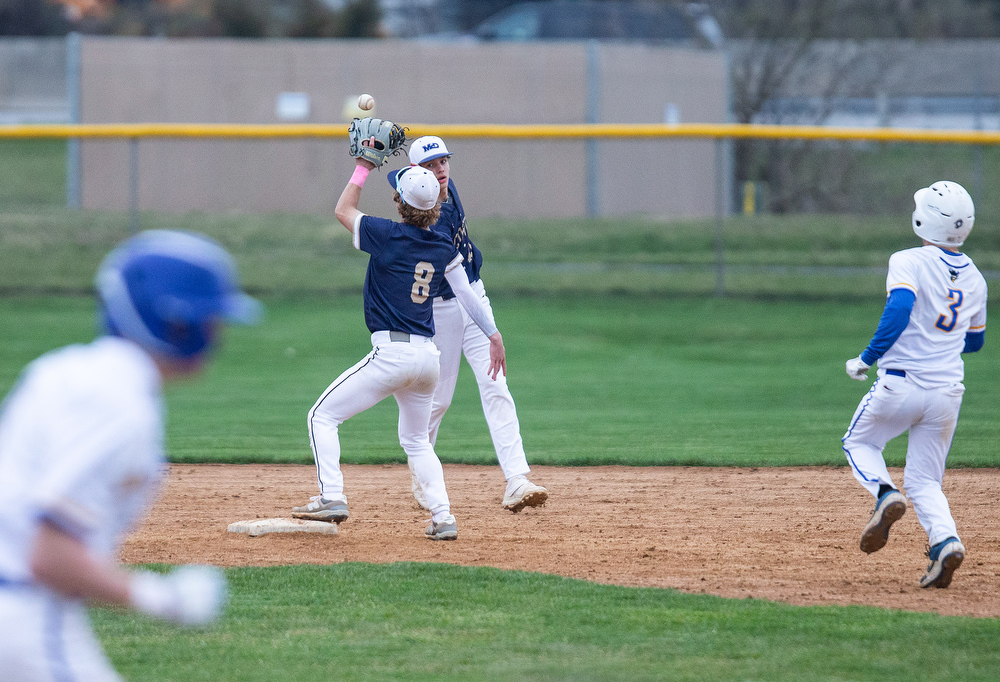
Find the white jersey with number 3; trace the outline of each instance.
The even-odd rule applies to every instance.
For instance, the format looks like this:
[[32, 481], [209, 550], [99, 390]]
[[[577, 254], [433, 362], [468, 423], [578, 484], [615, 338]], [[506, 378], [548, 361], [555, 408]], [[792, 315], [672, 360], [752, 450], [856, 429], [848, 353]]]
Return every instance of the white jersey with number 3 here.
[[926, 245], [897, 252], [889, 260], [886, 290], [907, 289], [917, 295], [908, 325], [896, 341], [878, 362], [880, 370], [891, 369], [903, 370], [917, 385], [927, 388], [961, 382], [964, 377], [964, 364], [961, 356], [967, 332], [984, 331], [986, 322], [987, 283], [968, 255], [947, 251], [939, 247]]

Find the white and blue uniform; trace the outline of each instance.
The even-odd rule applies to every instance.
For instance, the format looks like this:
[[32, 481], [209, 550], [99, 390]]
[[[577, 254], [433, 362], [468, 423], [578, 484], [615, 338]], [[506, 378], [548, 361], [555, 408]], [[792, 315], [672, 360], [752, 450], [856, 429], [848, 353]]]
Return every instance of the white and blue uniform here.
[[33, 581], [29, 557], [43, 521], [49, 522], [83, 543], [93, 555], [114, 561], [121, 543], [153, 502], [163, 473], [163, 410], [160, 373], [149, 355], [129, 340], [103, 336], [89, 345], [74, 345], [46, 354], [29, 365], [4, 403], [0, 419], [0, 661], [0, 678], [7, 680], [119, 680], [92, 633], [83, 603], [63, 597]]
[[[441, 422], [453, 399], [463, 353], [476, 378], [485, 415], [499, 463], [507, 479], [530, 472], [523, 446], [516, 409], [506, 378], [501, 372], [494, 381], [488, 372], [490, 364], [488, 338], [456, 299], [447, 284], [434, 300], [433, 309], [435, 328], [434, 342], [441, 354], [441, 375], [434, 397], [430, 423], [430, 442], [435, 443]], [[469, 238], [465, 212], [453, 181], [449, 179], [447, 200], [441, 204], [441, 217], [431, 229], [449, 238], [465, 259], [463, 263], [468, 280], [492, 318], [492, 309], [479, 273], [482, 262], [482, 254]]]
[[[364, 312], [367, 326], [372, 333], [372, 352], [337, 378], [322, 394], [308, 414], [310, 440], [317, 468], [321, 496], [329, 500], [343, 495], [344, 484], [340, 464], [339, 424], [393, 394], [400, 410], [398, 431], [400, 443], [435, 515], [449, 511], [450, 507], [441, 466], [428, 435], [432, 399], [439, 375], [439, 352], [432, 340], [435, 332], [431, 301], [439, 294], [446, 278], [463, 283], [462, 257], [448, 237], [407, 224], [361, 214], [354, 223], [354, 247], [371, 254], [364, 286]], [[491, 324], [478, 312], [480, 323]]]
[[888, 300], [875, 334], [860, 359], [868, 365], [878, 363], [877, 379], [857, 409], [842, 444], [856, 480], [876, 497], [882, 484], [896, 488], [889, 475], [882, 453], [889, 440], [909, 431], [904, 478], [907, 495], [932, 545], [958, 535], [942, 485], [946, 460], [957, 424], [963, 393], [964, 365], [961, 353], [978, 351], [983, 345], [986, 322], [987, 284], [969, 256], [930, 245], [899, 251], [890, 258], [887, 279]]

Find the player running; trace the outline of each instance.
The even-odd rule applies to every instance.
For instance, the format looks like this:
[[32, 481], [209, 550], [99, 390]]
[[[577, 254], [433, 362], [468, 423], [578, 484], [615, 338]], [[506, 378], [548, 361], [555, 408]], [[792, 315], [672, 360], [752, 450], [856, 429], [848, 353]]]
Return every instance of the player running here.
[[959, 250], [974, 225], [974, 204], [966, 190], [956, 183], [941, 181], [915, 192], [912, 228], [924, 245], [894, 253], [889, 260], [887, 283], [888, 299], [874, 336], [860, 356], [846, 361], [846, 373], [853, 379], [867, 381], [867, 370], [878, 361], [877, 379], [857, 409], [842, 444], [855, 477], [876, 499], [876, 507], [860, 538], [860, 549], [871, 554], [886, 545], [891, 525], [904, 515], [908, 501], [891, 480], [882, 453], [888, 441], [909, 431], [904, 473], [907, 495], [929, 540], [929, 566], [919, 586], [946, 588], [966, 555], [941, 486], [947, 457], [953, 439], [963, 395], [964, 364], [960, 354], [980, 351], [985, 339], [987, 284], [973, 261]]
[[399, 440], [433, 518], [424, 535], [433, 540], [456, 540], [458, 526], [451, 511], [441, 464], [434, 451], [428, 430], [433, 397], [440, 373], [439, 352], [433, 341], [432, 302], [447, 281], [488, 342], [488, 360], [484, 371], [494, 380], [506, 373], [504, 342], [489, 310], [471, 288], [461, 266], [463, 258], [449, 238], [428, 229], [439, 219], [438, 184], [432, 173], [420, 167], [408, 167], [393, 173], [396, 205], [403, 223], [365, 215], [357, 209], [362, 187], [374, 163], [356, 157], [356, 170], [337, 203], [336, 216], [353, 236], [354, 247], [371, 254], [363, 291], [365, 319], [372, 336], [373, 349], [365, 358], [339, 376], [322, 394], [308, 414], [310, 440], [317, 468], [320, 493], [307, 505], [292, 509], [295, 517], [340, 523], [349, 517], [340, 464], [339, 424], [393, 394], [399, 407]]
[[0, 677], [4, 680], [80, 680], [109, 682], [121, 679], [111, 667], [91, 629], [83, 601], [129, 606], [147, 614], [185, 625], [202, 625], [218, 616], [225, 598], [225, 581], [220, 569], [204, 566], [184, 566], [169, 574], [123, 570], [115, 562], [121, 542], [154, 500], [164, 467], [162, 381], [198, 373], [216, 342], [222, 320], [252, 323], [259, 315], [260, 304], [239, 291], [234, 262], [220, 246], [195, 234], [152, 230], [138, 235], [116, 248], [102, 263], [96, 279], [102, 335], [91, 343], [72, 345], [46, 354], [29, 364], [4, 402], [0, 422], [0, 650]]
[[[430, 426], [431, 444], [435, 443], [441, 422], [452, 401], [463, 353], [477, 380], [483, 408], [498, 460], [507, 482], [502, 506], [516, 513], [524, 508], [542, 505], [549, 497], [546, 488], [534, 484], [526, 477], [530, 471], [523, 446], [516, 409], [505, 376], [490, 381], [487, 370], [489, 366], [489, 340], [459, 303], [446, 283], [433, 301], [435, 331], [434, 342], [441, 353], [441, 377], [434, 395]], [[464, 257], [463, 263], [469, 283], [492, 317], [492, 309], [479, 273], [483, 256], [469, 238], [465, 212], [454, 183], [450, 178], [450, 153], [441, 137], [427, 136], [416, 139], [410, 146], [409, 157], [411, 164], [432, 171], [440, 184], [441, 217], [431, 229], [449, 238]], [[426, 509], [427, 505], [414, 476], [412, 488], [417, 502]], [[389, 182], [394, 183], [394, 176], [390, 173]]]

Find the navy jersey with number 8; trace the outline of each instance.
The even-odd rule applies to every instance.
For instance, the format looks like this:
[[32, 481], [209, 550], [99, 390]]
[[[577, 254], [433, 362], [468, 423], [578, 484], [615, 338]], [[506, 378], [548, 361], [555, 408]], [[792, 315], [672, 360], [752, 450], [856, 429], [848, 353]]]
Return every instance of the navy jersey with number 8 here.
[[434, 335], [432, 300], [438, 295], [445, 282], [445, 273], [462, 264], [462, 257], [450, 239], [442, 234], [386, 219], [361, 215], [354, 233], [354, 247], [371, 254], [364, 284], [364, 310], [366, 323], [370, 331], [399, 331], [430, 337]]

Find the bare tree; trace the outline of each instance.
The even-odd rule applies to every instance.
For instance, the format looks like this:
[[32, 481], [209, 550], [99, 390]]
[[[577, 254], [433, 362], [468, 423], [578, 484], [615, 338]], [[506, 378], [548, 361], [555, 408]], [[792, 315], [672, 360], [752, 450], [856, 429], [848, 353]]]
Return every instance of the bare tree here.
[[[997, 25], [986, 3], [951, 0], [924, 3], [917, 0], [717, 0], [711, 4], [729, 40], [732, 111], [736, 122], [799, 123], [821, 124], [828, 121], [840, 97], [874, 97], [898, 57], [879, 38], [912, 37], [946, 37], [962, 32], [989, 31]], [[737, 140], [733, 147], [737, 189], [747, 181], [762, 183], [767, 189], [769, 209], [776, 212], [842, 210], [847, 206], [849, 182], [856, 166], [856, 144], [817, 141]]]

